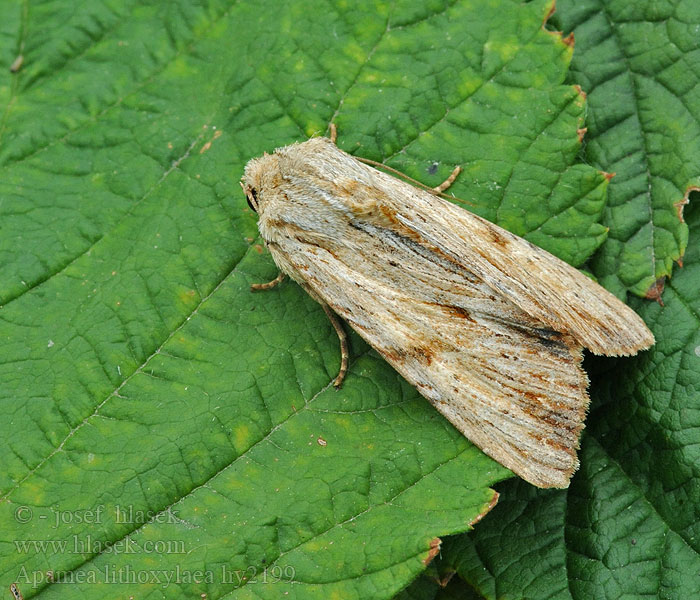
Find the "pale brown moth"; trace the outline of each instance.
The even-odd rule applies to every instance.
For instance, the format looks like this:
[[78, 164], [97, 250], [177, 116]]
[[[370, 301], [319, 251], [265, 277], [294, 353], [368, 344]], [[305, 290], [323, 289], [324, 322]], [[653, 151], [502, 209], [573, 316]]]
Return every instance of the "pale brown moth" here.
[[587, 376], [581, 367], [582, 347], [606, 356], [631, 355], [654, 344], [654, 337], [637, 314], [592, 280], [546, 251], [438, 196], [443, 187], [426, 192], [365, 164], [337, 148], [333, 140], [321, 137], [285, 147], [248, 162], [242, 183], [249, 204], [258, 214], [259, 231], [281, 273], [275, 281], [252, 287], [262, 290], [278, 283], [286, 273], [323, 306], [341, 339], [341, 368], [335, 384], [340, 385], [347, 369], [347, 341], [336, 314], [345, 320], [462, 433], [487, 454], [537, 487], [566, 487], [578, 466], [577, 451], [588, 403]]

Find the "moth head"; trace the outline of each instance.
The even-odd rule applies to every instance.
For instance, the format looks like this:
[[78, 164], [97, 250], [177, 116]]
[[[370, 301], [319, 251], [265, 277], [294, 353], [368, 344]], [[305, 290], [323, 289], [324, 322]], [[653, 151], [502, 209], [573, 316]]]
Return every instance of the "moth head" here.
[[269, 193], [277, 184], [280, 177], [277, 162], [278, 157], [273, 154], [271, 155], [266, 153], [262, 156], [251, 160], [247, 163], [241, 185], [247, 200], [248, 205], [254, 212], [259, 213], [264, 210], [265, 198], [266, 192]]

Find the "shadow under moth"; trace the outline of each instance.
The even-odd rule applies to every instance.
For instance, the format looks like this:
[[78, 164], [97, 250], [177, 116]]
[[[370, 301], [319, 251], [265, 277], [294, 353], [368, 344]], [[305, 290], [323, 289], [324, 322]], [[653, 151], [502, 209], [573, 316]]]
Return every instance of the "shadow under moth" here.
[[431, 194], [365, 164], [337, 148], [333, 140], [321, 137], [284, 147], [248, 162], [242, 183], [249, 204], [258, 214], [258, 228], [281, 274], [276, 280], [253, 288], [269, 288], [287, 274], [324, 307], [341, 339], [342, 354], [341, 371], [334, 384], [339, 387], [347, 367], [347, 348], [343, 330], [335, 315], [339, 315], [475, 445], [526, 480], [539, 487], [566, 487], [578, 466], [577, 451], [589, 400], [587, 392], [588, 379], [581, 365], [583, 347], [603, 356], [632, 355], [653, 345], [655, 338], [638, 315], [595, 282], [550, 253], [438, 196], [441, 186]]

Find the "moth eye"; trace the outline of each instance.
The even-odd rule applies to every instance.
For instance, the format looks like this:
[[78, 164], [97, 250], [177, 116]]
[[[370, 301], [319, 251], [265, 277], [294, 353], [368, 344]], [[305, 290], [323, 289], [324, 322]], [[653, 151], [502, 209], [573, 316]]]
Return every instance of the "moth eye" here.
[[246, 195], [246, 199], [249, 207], [255, 212], [257, 212], [257, 208], [258, 204], [257, 199], [257, 190], [254, 188], [248, 188]]

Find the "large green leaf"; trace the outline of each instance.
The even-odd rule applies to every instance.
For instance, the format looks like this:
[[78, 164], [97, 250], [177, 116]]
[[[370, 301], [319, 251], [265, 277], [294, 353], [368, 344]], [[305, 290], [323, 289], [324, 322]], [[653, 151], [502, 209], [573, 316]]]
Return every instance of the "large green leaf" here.
[[[606, 229], [599, 224], [608, 179], [590, 167], [574, 165], [585, 108], [581, 91], [564, 83], [572, 48], [542, 27], [551, 2], [322, 2], [103, 2], [18, 3], [5, 9], [0, 31], [0, 97], [4, 103], [0, 136], [0, 401], [5, 418], [0, 439], [0, 583], [18, 582], [26, 598], [187, 597], [389, 598], [421, 572], [438, 536], [464, 531], [494, 503], [492, 485], [510, 474], [472, 446], [355, 336], [350, 373], [340, 393], [329, 386], [340, 362], [336, 338], [321, 309], [292, 283], [265, 294], [251, 294], [249, 284], [274, 276], [274, 266], [256, 238], [256, 225], [237, 184], [248, 158], [324, 130], [332, 119], [339, 125], [342, 148], [390, 164], [434, 186], [459, 163], [466, 169], [453, 191], [474, 210], [580, 265], [603, 243]], [[21, 69], [8, 68], [22, 54]]]
[[575, 32], [576, 46], [570, 79], [581, 85], [588, 94], [589, 106], [586, 157], [591, 164], [616, 175], [611, 181], [608, 204], [603, 221], [610, 229], [609, 237], [591, 265], [601, 282], [620, 295], [629, 290], [639, 295], [657, 298], [665, 278], [671, 275], [674, 261], [681, 262], [688, 241], [688, 230], [682, 215], [689, 191], [700, 186], [700, 38], [700, 3], [695, 0], [647, 0], [641, 3], [622, 0], [559, 0], [556, 17], [562, 29]]

